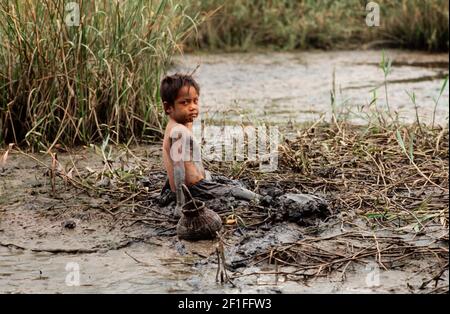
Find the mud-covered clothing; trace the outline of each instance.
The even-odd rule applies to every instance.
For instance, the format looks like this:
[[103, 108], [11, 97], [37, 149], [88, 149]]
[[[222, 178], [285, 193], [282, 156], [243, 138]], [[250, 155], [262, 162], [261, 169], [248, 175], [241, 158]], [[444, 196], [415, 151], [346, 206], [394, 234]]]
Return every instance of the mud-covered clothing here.
[[[273, 221], [288, 221], [295, 222], [300, 225], [311, 225], [316, 223], [317, 219], [322, 219], [329, 216], [333, 213], [325, 199], [316, 195], [297, 193], [284, 193], [273, 188], [272, 191], [278, 193], [265, 193], [261, 195], [254, 193], [246, 188], [240, 181], [230, 179], [223, 176], [210, 175], [208, 174], [206, 178], [189, 187], [190, 194], [195, 198], [206, 202], [208, 207], [213, 210], [221, 210], [223, 206], [229, 199], [231, 203], [245, 202], [258, 199], [259, 205], [272, 208]], [[176, 194], [171, 191], [169, 181], [167, 180], [160, 194], [159, 205], [163, 207], [176, 204]]]
[[[216, 198], [231, 196], [242, 200], [249, 201], [259, 199], [261, 196], [245, 188], [245, 187], [241, 182], [221, 176], [211, 175], [210, 178], [206, 178], [201, 180], [192, 186], [188, 187], [191, 194], [194, 198], [205, 201]], [[168, 178], [160, 194], [160, 206], [166, 206], [173, 202], [176, 202], [176, 194], [171, 190]]]

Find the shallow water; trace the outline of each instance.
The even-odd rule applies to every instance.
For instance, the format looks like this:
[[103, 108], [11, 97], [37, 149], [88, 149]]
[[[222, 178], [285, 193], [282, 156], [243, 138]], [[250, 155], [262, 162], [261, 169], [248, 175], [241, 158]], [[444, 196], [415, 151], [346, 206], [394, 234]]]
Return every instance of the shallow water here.
[[[175, 65], [171, 73], [178, 71], [191, 73], [198, 66], [195, 74], [201, 86], [201, 107], [203, 119], [224, 120], [237, 123], [249, 121], [255, 122], [268, 121], [278, 123], [299, 123], [316, 120], [323, 114], [329, 119], [332, 112], [330, 92], [334, 89], [336, 97], [335, 112], [351, 109], [350, 120], [356, 123], [368, 123], [367, 113], [376, 110], [384, 110], [386, 106], [384, 84], [384, 75], [379, 66], [383, 52], [376, 50], [366, 51], [337, 51], [325, 52], [319, 51], [288, 53], [242, 54], [215, 54], [187, 55], [175, 58]], [[407, 93], [415, 93], [420, 122], [431, 123], [434, 109], [434, 99], [438, 96], [444, 78], [448, 73], [448, 55], [394, 50], [386, 50], [386, 56], [392, 59], [392, 70], [388, 77], [388, 101], [392, 112], [397, 111], [401, 122], [412, 122], [416, 120], [415, 107]], [[448, 123], [449, 107], [449, 89], [447, 85], [436, 109], [436, 123], [443, 124]], [[373, 89], [376, 89], [376, 102], [369, 106], [374, 98]]]

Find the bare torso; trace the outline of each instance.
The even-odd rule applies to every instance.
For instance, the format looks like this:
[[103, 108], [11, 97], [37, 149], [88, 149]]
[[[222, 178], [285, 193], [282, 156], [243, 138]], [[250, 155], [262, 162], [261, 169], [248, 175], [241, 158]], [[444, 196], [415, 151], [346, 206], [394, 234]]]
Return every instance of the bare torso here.
[[[200, 153], [200, 147], [193, 137], [192, 130], [192, 122], [185, 126], [179, 124], [172, 120], [170, 120], [166, 128], [163, 143], [163, 158], [164, 164], [169, 180], [170, 186], [172, 191], [176, 191], [174, 176], [174, 163], [171, 157], [170, 152], [172, 142], [170, 137], [172, 131], [174, 127], [181, 128], [190, 136], [191, 140], [190, 150], [193, 151], [198, 150]], [[193, 157], [192, 153], [190, 161], [184, 161], [185, 177], [185, 185], [190, 186], [196, 183], [205, 178], [205, 172], [201, 160], [201, 156], [197, 159]]]

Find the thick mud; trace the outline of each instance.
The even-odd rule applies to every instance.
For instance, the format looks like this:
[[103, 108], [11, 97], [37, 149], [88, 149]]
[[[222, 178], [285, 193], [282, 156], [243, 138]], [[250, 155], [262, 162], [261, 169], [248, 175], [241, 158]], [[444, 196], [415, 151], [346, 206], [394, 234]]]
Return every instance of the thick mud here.
[[[296, 268], [286, 264], [258, 260], [272, 250], [304, 240], [324, 237], [322, 250], [332, 250], [343, 243], [332, 241], [334, 236], [362, 231], [383, 236], [393, 233], [388, 230], [371, 230], [371, 226], [356, 217], [349, 219], [350, 213], [334, 213], [307, 224], [285, 221], [279, 218], [237, 228], [226, 220], [223, 228], [224, 250], [228, 273], [234, 283], [216, 283], [218, 239], [198, 242], [180, 241], [175, 232], [176, 221], [170, 217], [170, 210], [152, 204], [165, 180], [160, 164], [159, 145], [134, 150], [136, 157], [149, 163], [152, 170], [149, 178], [152, 188], [149, 199], [141, 207], [118, 200], [114, 195], [89, 193], [71, 186], [58, 177], [53, 194], [46, 166], [51, 164], [50, 158], [34, 154], [43, 164], [17, 152], [11, 152], [6, 166], [1, 169], [0, 226], [0, 292], [5, 293], [188, 293], [231, 293], [235, 292], [256, 293], [405, 293], [423, 293], [448, 288], [448, 271], [444, 272], [435, 286], [431, 279], [444, 267], [442, 259], [432, 255], [420, 255], [420, 259], [411, 257], [385, 271], [378, 263], [374, 254], [336, 271], [325, 271], [317, 276], [308, 275], [292, 276]], [[419, 246], [448, 248], [448, 230], [439, 225], [429, 225], [426, 233], [419, 235], [404, 230], [401, 235], [410, 245]], [[87, 148], [58, 155], [62, 165], [76, 164], [78, 168], [95, 172], [104, 166], [100, 158]], [[210, 202], [208, 206], [219, 211], [226, 206], [243, 206], [234, 199], [228, 204]], [[368, 245], [357, 239], [353, 239], [347, 245]], [[79, 277], [74, 276], [74, 271], [78, 271]]]

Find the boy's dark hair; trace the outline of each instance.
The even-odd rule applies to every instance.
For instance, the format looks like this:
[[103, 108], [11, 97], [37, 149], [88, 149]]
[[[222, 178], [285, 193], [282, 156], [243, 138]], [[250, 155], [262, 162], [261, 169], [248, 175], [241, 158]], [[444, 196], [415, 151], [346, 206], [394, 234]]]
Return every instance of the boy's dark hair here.
[[188, 86], [193, 87], [196, 89], [197, 94], [200, 94], [200, 88], [198, 84], [191, 75], [187, 75], [178, 73], [170, 76], [165, 76], [161, 82], [160, 91], [161, 98], [163, 102], [169, 105], [173, 105], [179, 92], [184, 86]]

